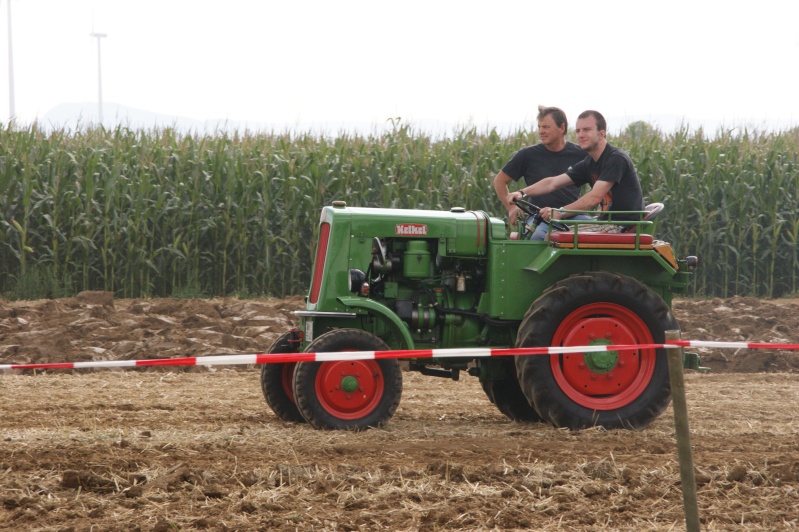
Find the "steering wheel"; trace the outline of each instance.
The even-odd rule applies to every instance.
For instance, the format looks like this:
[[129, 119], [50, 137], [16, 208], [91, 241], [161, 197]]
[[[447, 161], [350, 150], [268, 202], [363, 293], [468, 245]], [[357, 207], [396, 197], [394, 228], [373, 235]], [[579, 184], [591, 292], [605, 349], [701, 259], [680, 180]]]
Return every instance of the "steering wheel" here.
[[[536, 227], [537, 226], [544, 221], [540, 213], [541, 208], [523, 199], [516, 199], [515, 203], [524, 213], [533, 218]], [[553, 220], [548, 223], [556, 230], [561, 231], [571, 231], [571, 229], [566, 225]]]

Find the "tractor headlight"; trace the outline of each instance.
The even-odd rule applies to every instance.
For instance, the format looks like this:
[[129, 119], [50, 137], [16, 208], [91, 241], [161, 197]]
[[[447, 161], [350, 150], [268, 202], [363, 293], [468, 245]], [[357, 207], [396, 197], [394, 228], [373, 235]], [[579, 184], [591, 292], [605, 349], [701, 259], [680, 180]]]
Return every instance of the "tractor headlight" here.
[[358, 294], [362, 292], [362, 288], [366, 281], [366, 274], [358, 269], [349, 269], [348, 285], [348, 289], [350, 292]]

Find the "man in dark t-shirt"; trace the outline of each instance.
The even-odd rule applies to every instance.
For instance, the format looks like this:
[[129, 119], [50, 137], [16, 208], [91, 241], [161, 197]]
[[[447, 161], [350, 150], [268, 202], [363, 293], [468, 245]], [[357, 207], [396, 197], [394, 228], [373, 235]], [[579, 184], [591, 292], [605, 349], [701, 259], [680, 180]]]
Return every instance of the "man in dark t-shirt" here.
[[[579, 185], [588, 184], [593, 188], [598, 180], [612, 183], [609, 191], [601, 198], [598, 210], [602, 212], [611, 211], [643, 211], [642, 189], [634, 165], [627, 153], [622, 150], [607, 143], [605, 148], [597, 160], [588, 157], [579, 163], [568, 169], [566, 173], [574, 183]], [[637, 220], [641, 218], [636, 214], [620, 214], [612, 217], [613, 220]], [[600, 214], [598, 219], [607, 219], [607, 214]]]
[[[588, 154], [574, 143], [565, 140], [568, 125], [565, 113], [560, 108], [539, 106], [539, 113], [537, 117], [540, 143], [520, 149], [493, 179], [493, 186], [499, 198], [507, 209], [510, 226], [514, 227], [523, 214], [515, 204], [508, 202], [508, 186], [513, 181], [517, 181], [523, 177], [526, 185], [532, 185], [547, 177], [563, 173], [573, 165], [584, 159]], [[579, 186], [572, 184], [536, 198], [535, 204], [540, 207], [561, 207], [574, 201], [579, 197]], [[546, 234], [547, 226], [542, 224], [531, 238], [542, 240]]]
[[[606, 121], [599, 112], [590, 110], [580, 114], [577, 121], [576, 135], [579, 145], [590, 155], [582, 161], [574, 165], [564, 173], [546, 178], [531, 186], [508, 195], [508, 201], [512, 202], [526, 194], [537, 198], [568, 186], [588, 184], [592, 187], [589, 192], [569, 204], [562, 206], [566, 210], [592, 210], [598, 206], [602, 212], [627, 211], [642, 211], [644, 206], [640, 181], [631, 159], [624, 151], [609, 144], [606, 139]], [[570, 216], [546, 206], [540, 213], [545, 221]], [[620, 231], [629, 226], [601, 225], [601, 229], [606, 232]], [[610, 220], [640, 220], [638, 215], [615, 215]], [[599, 219], [607, 219], [607, 214], [602, 214]]]

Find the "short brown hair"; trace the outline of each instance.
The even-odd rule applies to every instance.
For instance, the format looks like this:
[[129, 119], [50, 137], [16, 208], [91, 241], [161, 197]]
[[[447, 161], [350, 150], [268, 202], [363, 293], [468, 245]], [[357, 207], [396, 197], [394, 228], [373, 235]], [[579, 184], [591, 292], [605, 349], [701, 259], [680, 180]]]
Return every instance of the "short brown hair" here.
[[568, 123], [567, 118], [565, 113], [562, 109], [555, 107], [549, 107], [538, 105], [538, 111], [537, 120], [541, 121], [540, 120], [549, 114], [553, 119], [558, 127], [564, 126], [564, 134], [568, 129]]
[[598, 131], [607, 131], [607, 124], [605, 119], [603, 115], [597, 111], [593, 110], [586, 110], [579, 115], [577, 119], [584, 119], [592, 116], [596, 119], [597, 127]]

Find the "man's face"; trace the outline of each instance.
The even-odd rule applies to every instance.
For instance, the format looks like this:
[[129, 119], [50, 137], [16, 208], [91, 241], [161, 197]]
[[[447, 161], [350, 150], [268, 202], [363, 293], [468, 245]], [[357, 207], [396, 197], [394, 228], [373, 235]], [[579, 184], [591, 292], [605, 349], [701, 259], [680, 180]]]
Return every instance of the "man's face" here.
[[541, 143], [546, 147], [559, 144], [563, 139], [565, 135], [565, 126], [558, 127], [555, 121], [551, 115], [547, 115], [538, 120], [538, 133]]
[[590, 151], [598, 146], [601, 139], [604, 138], [604, 132], [600, 132], [597, 127], [595, 116], [589, 116], [582, 119], [578, 119], [575, 128], [577, 142], [583, 150]]

